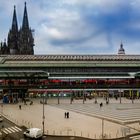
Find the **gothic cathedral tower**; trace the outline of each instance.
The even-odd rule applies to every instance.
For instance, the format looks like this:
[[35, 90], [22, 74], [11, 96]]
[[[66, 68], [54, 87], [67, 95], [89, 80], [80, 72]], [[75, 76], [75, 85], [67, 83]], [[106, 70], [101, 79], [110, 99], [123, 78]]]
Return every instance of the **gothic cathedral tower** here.
[[12, 22], [12, 26], [8, 34], [8, 38], [7, 42], [8, 40], [7, 44], [9, 49], [9, 53], [12, 54], [18, 54], [18, 42], [19, 44], [18, 39], [19, 33], [18, 28], [17, 19], [15, 5], [14, 7], [13, 18]]
[[33, 50], [34, 43], [34, 39], [33, 37], [31, 28], [29, 26], [28, 17], [26, 5], [26, 1], [25, 3], [24, 12], [22, 26], [19, 32], [19, 54], [23, 54], [24, 55], [28, 54], [33, 55], [34, 53], [34, 48]]
[[[13, 18], [12, 22], [12, 26], [10, 30], [9, 30], [7, 42], [7, 47], [3, 47], [5, 46], [1, 42], [1, 50], [0, 54], [4, 54], [17, 55], [33, 55], [34, 53], [34, 40], [31, 28], [29, 26], [27, 10], [26, 6], [26, 2], [25, 1], [24, 13], [23, 17], [22, 26], [20, 30], [18, 30], [18, 26], [16, 12], [16, 7], [14, 6]], [[6, 50], [6, 52], [2, 49], [6, 49], [8, 48], [8, 50]]]

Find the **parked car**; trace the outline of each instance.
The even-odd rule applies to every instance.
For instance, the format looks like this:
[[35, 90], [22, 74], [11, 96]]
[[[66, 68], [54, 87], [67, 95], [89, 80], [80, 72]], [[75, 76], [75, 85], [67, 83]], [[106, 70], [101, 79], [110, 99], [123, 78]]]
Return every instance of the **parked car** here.
[[24, 137], [28, 137], [36, 139], [41, 138], [43, 135], [43, 131], [41, 129], [37, 128], [29, 128], [31, 129], [27, 129], [24, 133]]

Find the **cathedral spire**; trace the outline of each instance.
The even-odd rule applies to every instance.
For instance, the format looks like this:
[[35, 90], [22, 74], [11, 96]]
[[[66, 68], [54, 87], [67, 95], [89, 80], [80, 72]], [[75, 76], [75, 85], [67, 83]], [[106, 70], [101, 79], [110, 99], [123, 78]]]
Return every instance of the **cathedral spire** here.
[[22, 29], [29, 29], [28, 14], [27, 14], [26, 1], [25, 3], [24, 12], [22, 25]]
[[16, 6], [14, 5], [13, 20], [12, 21], [12, 30], [16, 30], [17, 32], [18, 28], [17, 20], [16, 11]]
[[16, 12], [16, 6], [14, 6], [13, 18], [12, 22], [12, 26], [10, 30], [9, 30], [7, 42], [8, 48], [6, 52], [9, 52], [11, 54], [16, 54], [17, 53], [18, 43], [18, 26]]
[[22, 27], [19, 32], [19, 53], [22, 54], [27, 54], [25, 55], [30, 54], [34, 54], [34, 48], [33, 50], [34, 43], [34, 39], [32, 33], [32, 31], [29, 27], [28, 16], [27, 12], [26, 3], [25, 1], [24, 13], [23, 18]]

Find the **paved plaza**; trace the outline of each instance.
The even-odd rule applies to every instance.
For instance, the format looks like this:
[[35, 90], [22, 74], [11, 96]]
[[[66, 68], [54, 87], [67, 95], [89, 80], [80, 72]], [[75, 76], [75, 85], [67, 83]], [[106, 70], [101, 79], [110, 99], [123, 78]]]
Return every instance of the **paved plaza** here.
[[[80, 136], [90, 138], [101, 138], [103, 133], [107, 138], [112, 138], [121, 137], [126, 135], [140, 132], [140, 126], [139, 122], [140, 118], [140, 100], [136, 99], [134, 100], [134, 104], [132, 104], [132, 101], [124, 98], [122, 98], [122, 102], [120, 105], [119, 100], [111, 99], [108, 105], [105, 104], [105, 99], [99, 98], [97, 104], [94, 103], [94, 99], [90, 100], [86, 100], [83, 105], [83, 100], [74, 100], [71, 105], [69, 99], [59, 99], [59, 105], [57, 98], [55, 99], [48, 99], [48, 104], [45, 104], [45, 133], [52, 135], [65, 135]], [[42, 118], [43, 106], [40, 102], [40, 99], [33, 99], [34, 104], [30, 106], [28, 102], [26, 106], [22, 103], [16, 104], [4, 104], [3, 107], [1, 105], [1, 112], [8, 118], [16, 123], [21, 126], [24, 125], [28, 127], [37, 127], [42, 128]], [[70, 116], [69, 118], [65, 118], [64, 115], [65, 112], [69, 112]], [[103, 106], [101, 108], [98, 104], [102, 102]], [[21, 104], [21, 111], [19, 108], [19, 104]]]

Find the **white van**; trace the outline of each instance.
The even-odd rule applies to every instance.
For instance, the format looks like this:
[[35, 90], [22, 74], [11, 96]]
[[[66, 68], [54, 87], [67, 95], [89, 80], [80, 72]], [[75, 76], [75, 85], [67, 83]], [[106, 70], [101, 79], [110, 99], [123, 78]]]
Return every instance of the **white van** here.
[[25, 138], [26, 137], [35, 138], [35, 139], [39, 138], [43, 136], [43, 131], [41, 129], [37, 128], [29, 128], [31, 129], [27, 129], [24, 133]]

